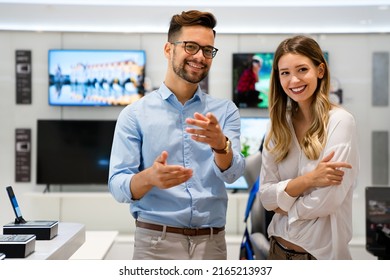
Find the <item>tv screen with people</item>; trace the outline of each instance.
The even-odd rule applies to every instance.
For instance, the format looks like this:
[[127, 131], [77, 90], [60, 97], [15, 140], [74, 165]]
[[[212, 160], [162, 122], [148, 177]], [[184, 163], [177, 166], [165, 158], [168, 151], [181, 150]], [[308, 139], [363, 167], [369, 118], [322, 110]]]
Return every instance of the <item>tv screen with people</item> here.
[[268, 109], [268, 104], [269, 86], [274, 54], [270, 52], [258, 52], [254, 53], [233, 53], [233, 83], [232, 87], [233, 95], [233, 100], [238, 108], [259, 108]]
[[53, 106], [108, 106], [127, 105], [141, 98], [144, 94], [144, 88], [146, 55], [143, 50], [75, 50], [53, 49], [48, 51], [49, 91], [49, 104]]

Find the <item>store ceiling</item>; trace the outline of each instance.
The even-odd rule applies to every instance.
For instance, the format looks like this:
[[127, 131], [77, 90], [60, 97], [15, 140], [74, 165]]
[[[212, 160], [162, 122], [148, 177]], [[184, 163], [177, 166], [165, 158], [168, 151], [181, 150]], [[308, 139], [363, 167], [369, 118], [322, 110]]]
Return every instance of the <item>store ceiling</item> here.
[[377, 1], [373, 0], [329, 0], [325, 1], [315, 0], [267, 0], [200, 0], [196, 1], [178, 0], [174, 1], [160, 0], [94, 0], [62, 1], [58, 0], [44, 1], [0, 1], [0, 30], [47, 31], [93, 32], [166, 33], [169, 21], [171, 16], [184, 10], [195, 9], [211, 11], [216, 15], [218, 22], [216, 29], [218, 33], [278, 34], [295, 33], [390, 33], [390, 0]]

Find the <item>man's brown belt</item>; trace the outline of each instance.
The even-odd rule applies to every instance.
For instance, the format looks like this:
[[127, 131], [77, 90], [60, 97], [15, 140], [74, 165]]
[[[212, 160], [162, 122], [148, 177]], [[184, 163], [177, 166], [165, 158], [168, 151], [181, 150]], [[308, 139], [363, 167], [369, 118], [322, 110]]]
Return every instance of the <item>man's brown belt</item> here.
[[[211, 233], [216, 234], [224, 230], [225, 228], [226, 227], [214, 228], [180, 228], [168, 226], [166, 226], [166, 232], [180, 234], [187, 236], [189, 236], [210, 235]], [[163, 231], [164, 227], [163, 225], [160, 225], [148, 223], [136, 220], [136, 225], [137, 227], [151, 230], [159, 231]]]

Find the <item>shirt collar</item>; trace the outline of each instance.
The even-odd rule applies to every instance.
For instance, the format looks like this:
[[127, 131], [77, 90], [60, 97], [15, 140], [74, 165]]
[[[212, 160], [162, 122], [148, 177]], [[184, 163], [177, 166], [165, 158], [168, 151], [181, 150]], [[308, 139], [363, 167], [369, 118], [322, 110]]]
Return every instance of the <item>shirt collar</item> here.
[[[164, 84], [166, 83], [162, 83], [159, 89], [159, 92], [162, 98], [162, 99], [166, 100], [166, 99], [175, 94]], [[205, 95], [206, 93], [202, 91], [199, 85], [198, 85], [197, 89], [194, 95], [190, 100], [197, 100], [199, 99], [202, 103], [205, 99]]]

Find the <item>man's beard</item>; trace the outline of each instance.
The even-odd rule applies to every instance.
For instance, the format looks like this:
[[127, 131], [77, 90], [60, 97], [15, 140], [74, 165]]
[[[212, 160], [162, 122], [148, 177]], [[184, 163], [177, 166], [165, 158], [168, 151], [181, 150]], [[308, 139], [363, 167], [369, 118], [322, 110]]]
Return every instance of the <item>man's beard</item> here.
[[206, 67], [204, 71], [198, 75], [192, 75], [186, 71], [184, 67], [186, 62], [185, 60], [184, 63], [177, 65], [174, 64], [174, 60], [176, 59], [173, 59], [172, 62], [172, 66], [173, 70], [175, 73], [176, 74], [183, 79], [188, 82], [196, 84], [202, 81], [208, 74], [208, 70]]

